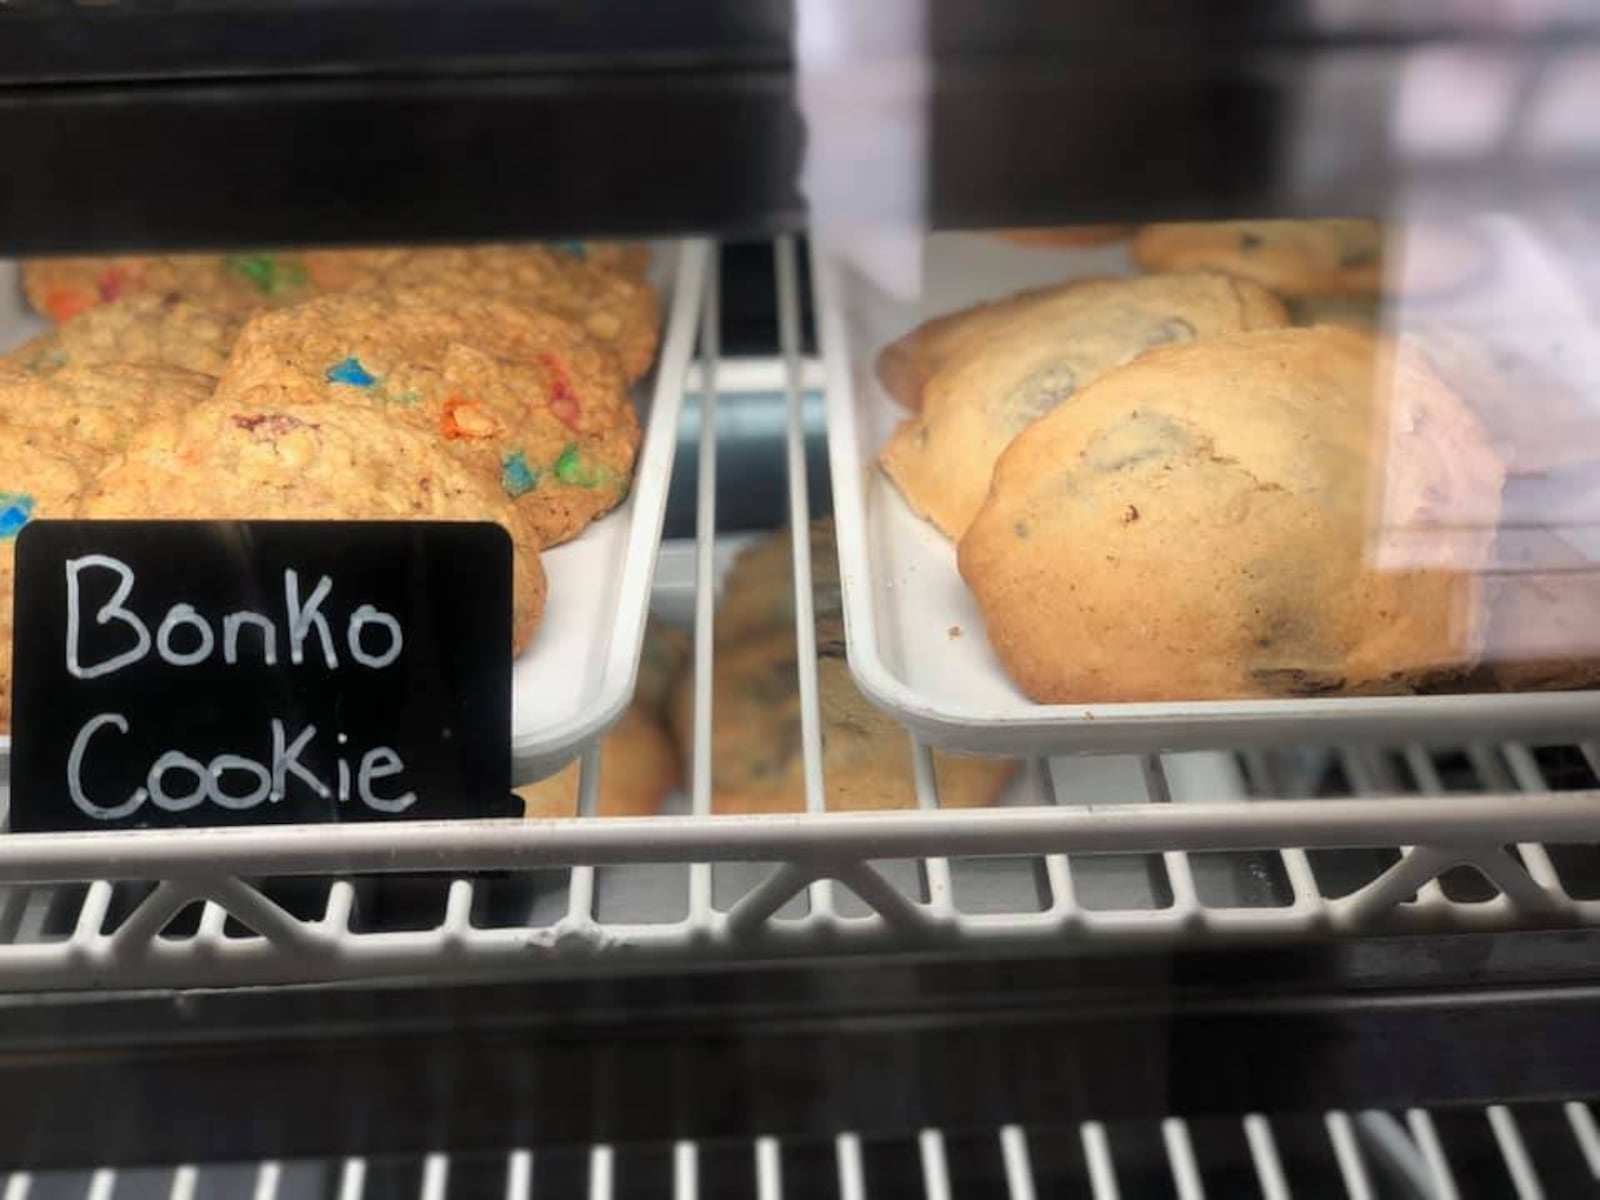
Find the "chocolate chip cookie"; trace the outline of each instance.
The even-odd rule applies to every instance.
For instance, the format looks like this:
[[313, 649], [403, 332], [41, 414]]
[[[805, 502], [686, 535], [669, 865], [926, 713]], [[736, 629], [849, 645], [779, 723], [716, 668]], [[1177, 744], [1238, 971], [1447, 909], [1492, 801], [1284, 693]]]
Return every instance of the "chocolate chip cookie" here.
[[1322, 219], [1170, 223], [1143, 226], [1134, 237], [1132, 251], [1135, 260], [1149, 271], [1214, 270], [1254, 282], [1284, 296], [1335, 295], [1378, 292], [1384, 281], [1384, 238], [1378, 222], [1365, 219]]
[[1026, 304], [1002, 300], [1003, 321], [982, 310], [969, 316], [984, 332], [943, 358], [924, 384], [922, 410], [903, 421], [880, 455], [882, 467], [914, 510], [954, 539], [963, 533], [987, 495], [994, 463], [1006, 446], [1028, 426], [1093, 383], [1103, 373], [1151, 349], [1242, 330], [1285, 324], [1283, 305], [1258, 285], [1217, 275], [1193, 272], [1119, 280], [1095, 280], [1030, 294]]
[[1052, 704], [1403, 692], [1464, 674], [1479, 658], [1482, 629], [1480, 581], [1498, 522], [1502, 470], [1477, 419], [1416, 354], [1352, 329], [1321, 326], [1240, 333], [1155, 351], [1104, 376], [1020, 435], [999, 459], [988, 499], [958, 546], [959, 569], [983, 611], [991, 643], [1005, 669], [1029, 697]]

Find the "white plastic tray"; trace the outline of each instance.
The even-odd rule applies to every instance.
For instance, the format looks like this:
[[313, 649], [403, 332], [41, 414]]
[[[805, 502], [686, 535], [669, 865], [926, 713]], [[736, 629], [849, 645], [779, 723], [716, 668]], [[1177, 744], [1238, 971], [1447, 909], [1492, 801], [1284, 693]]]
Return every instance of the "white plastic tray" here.
[[[874, 360], [881, 347], [929, 317], [1048, 282], [1133, 271], [1124, 243], [1086, 250], [1042, 251], [975, 234], [933, 234], [916, 246], [815, 242], [813, 263], [821, 348], [826, 372], [830, 456], [850, 665], [862, 691], [928, 742], [968, 752], [997, 754], [1128, 753], [1296, 743], [1458, 741], [1480, 735], [1504, 738], [1591, 733], [1600, 721], [1600, 692], [1085, 705], [1044, 705], [1030, 700], [1011, 682], [988, 644], [980, 609], [958, 574], [953, 543], [912, 513], [877, 465], [877, 454], [905, 412], [888, 397], [875, 378]], [[1551, 513], [1536, 488], [1507, 498], [1507, 518], [1526, 523], [1530, 506]], [[1581, 497], [1578, 511], [1559, 514], [1592, 544], [1597, 509]], [[1451, 317], [1449, 306], [1439, 306], [1429, 317]], [[1527, 249], [1509, 232], [1511, 249]], [[1506, 312], [1504, 291], [1494, 311]], [[1588, 319], [1564, 303], [1563, 311]]]
[[[663, 297], [664, 329], [656, 367], [634, 390], [644, 432], [629, 499], [573, 541], [543, 553], [549, 589], [545, 615], [531, 647], [516, 660], [513, 675], [513, 779], [517, 784], [542, 777], [562, 767], [620, 716], [632, 694], [673, 461], [685, 378], [692, 354], [709, 248], [704, 240], [655, 243], [653, 277]], [[0, 350], [15, 345], [46, 327], [22, 302], [13, 264], [0, 264]], [[10, 738], [0, 738], [0, 762], [8, 777]]]

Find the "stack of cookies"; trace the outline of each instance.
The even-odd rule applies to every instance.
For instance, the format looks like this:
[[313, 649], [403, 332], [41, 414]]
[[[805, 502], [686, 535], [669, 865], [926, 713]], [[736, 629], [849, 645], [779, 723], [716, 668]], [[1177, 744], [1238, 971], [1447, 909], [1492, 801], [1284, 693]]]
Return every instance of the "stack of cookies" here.
[[[1077, 280], [935, 319], [883, 350], [877, 366], [885, 390], [910, 411], [881, 453], [881, 465], [912, 509], [955, 541], [960, 573], [980, 605], [997, 658], [1026, 695], [1041, 702], [1075, 703], [1391, 693], [1476, 686], [1526, 686], [1530, 673], [1484, 678], [1512, 606], [1490, 603], [1484, 580], [1491, 571], [1508, 450], [1477, 413], [1484, 371], [1451, 371], [1429, 347], [1377, 333], [1349, 313], [1375, 310], [1385, 277], [1383, 232], [1371, 220], [1152, 225], [1134, 235], [1131, 256], [1147, 273], [1133, 278]], [[1593, 683], [1597, 671], [1553, 670], [1547, 662], [1538, 679]]]
[[548, 245], [42, 260], [24, 264], [24, 288], [34, 307], [57, 323], [50, 332], [0, 358], [0, 455], [7, 463], [7, 488], [0, 501], [0, 721], [9, 724], [11, 592], [15, 535], [33, 517], [489, 520], [506, 527], [515, 548], [513, 642], [519, 652], [532, 640], [546, 597], [540, 550], [574, 537], [627, 496], [641, 432], [628, 390], [655, 358], [659, 313], [642, 248], [561, 242]]
[[[790, 535], [781, 530], [741, 553], [726, 576], [716, 614], [712, 693], [711, 796], [714, 813], [802, 813], [807, 809]], [[819, 519], [808, 528], [813, 571], [817, 685], [824, 799], [828, 811], [918, 808], [909, 735], [894, 719], [873, 706], [853, 683], [846, 659], [837, 556], [831, 519]], [[1012, 762], [935, 753], [932, 758], [940, 807], [964, 808], [995, 804], [1016, 767]], [[686, 670], [674, 692], [668, 717], [686, 761], [692, 755], [694, 679]]]

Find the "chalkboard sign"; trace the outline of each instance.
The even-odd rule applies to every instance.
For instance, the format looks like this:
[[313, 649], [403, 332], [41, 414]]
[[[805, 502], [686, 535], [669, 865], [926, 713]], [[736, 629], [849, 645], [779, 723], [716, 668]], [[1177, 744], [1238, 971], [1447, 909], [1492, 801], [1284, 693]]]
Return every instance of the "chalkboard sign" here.
[[18, 832], [510, 815], [511, 544], [505, 530], [488, 523], [201, 521], [39, 521], [24, 527], [16, 546], [11, 825]]

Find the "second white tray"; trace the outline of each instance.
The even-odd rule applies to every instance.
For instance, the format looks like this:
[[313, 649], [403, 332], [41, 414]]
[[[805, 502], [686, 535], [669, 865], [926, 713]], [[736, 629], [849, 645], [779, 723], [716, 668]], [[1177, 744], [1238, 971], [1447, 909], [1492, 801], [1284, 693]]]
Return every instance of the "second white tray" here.
[[[829, 447], [849, 661], [862, 691], [929, 743], [978, 754], [1130, 753], [1291, 744], [1458, 742], [1482, 735], [1501, 738], [1584, 736], [1600, 725], [1600, 691], [1049, 706], [1032, 701], [1011, 682], [988, 644], [981, 612], [957, 571], [954, 545], [911, 511], [877, 465], [877, 453], [905, 413], [880, 387], [873, 369], [878, 349], [929, 317], [1034, 286], [1081, 276], [1130, 273], [1125, 243], [1082, 251], [1041, 252], [982, 235], [934, 234], [927, 238], [912, 272], [901, 254], [897, 286], [920, 297], [916, 302], [896, 298], [881, 284], [883, 259], [817, 241], [812, 255], [820, 341], [826, 375]], [[852, 263], [874, 263], [876, 278]]]

